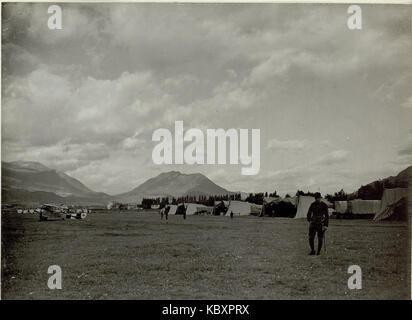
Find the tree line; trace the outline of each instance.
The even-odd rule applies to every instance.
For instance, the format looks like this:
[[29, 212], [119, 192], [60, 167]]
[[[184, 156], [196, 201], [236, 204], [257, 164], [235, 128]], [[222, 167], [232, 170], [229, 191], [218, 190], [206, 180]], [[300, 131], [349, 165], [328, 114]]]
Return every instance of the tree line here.
[[[346, 201], [355, 199], [370, 200], [381, 200], [385, 188], [405, 187], [402, 185], [386, 180], [380, 180], [361, 187], [354, 193], [347, 193], [342, 189], [332, 194], [327, 194], [323, 196], [326, 199], [331, 202], [338, 201]], [[234, 193], [236, 194], [224, 195], [213, 195], [209, 196], [203, 195], [189, 195], [175, 198], [175, 196], [169, 200], [169, 197], [155, 198], [144, 198], [142, 201], [142, 208], [147, 209], [154, 205], [159, 205], [162, 207], [169, 204], [176, 205], [182, 203], [196, 203], [208, 206], [214, 206], [215, 202], [218, 201], [241, 200], [241, 193]], [[272, 192], [267, 192], [249, 193], [245, 200], [247, 202], [262, 205], [265, 197], [280, 197], [276, 190]], [[315, 196], [316, 192], [297, 190], [294, 196]], [[290, 194], [286, 194], [285, 198], [291, 197]]]

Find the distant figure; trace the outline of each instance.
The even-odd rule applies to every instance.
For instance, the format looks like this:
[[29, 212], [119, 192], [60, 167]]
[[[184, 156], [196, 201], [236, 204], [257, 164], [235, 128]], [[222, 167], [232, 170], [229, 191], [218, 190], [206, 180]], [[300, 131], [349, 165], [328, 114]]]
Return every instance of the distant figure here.
[[165, 216], [165, 219], [168, 220], [168, 214], [170, 210], [170, 206], [167, 206], [164, 212]]
[[163, 215], [164, 215], [165, 208], [163, 208], [161, 209], [160, 210], [161, 221], [163, 219]]
[[186, 219], [186, 215], [187, 206], [185, 207], [184, 205], [183, 207], [183, 219], [185, 220]]
[[307, 221], [310, 222], [309, 229], [309, 242], [311, 250], [310, 255], [315, 255], [314, 244], [314, 240], [316, 233], [318, 238], [318, 249], [316, 254], [319, 255], [321, 251], [324, 237], [324, 233], [327, 229], [329, 216], [328, 215], [328, 208], [326, 204], [321, 201], [321, 194], [316, 192], [315, 197], [315, 201], [310, 205], [307, 216]]
[[231, 209], [230, 214], [230, 218], [233, 219], [233, 211]]
[[264, 199], [261, 210], [259, 217], [263, 217], [264, 216], [266, 212], [266, 208], [267, 204], [265, 200]]

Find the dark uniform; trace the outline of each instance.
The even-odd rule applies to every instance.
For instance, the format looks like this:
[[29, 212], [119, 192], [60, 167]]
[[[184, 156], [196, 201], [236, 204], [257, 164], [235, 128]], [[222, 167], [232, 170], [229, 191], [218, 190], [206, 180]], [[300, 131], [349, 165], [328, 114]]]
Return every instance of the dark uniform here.
[[314, 240], [316, 233], [318, 237], [318, 249], [317, 254], [319, 255], [322, 247], [323, 241], [324, 232], [323, 227], [328, 227], [328, 218], [329, 220], [328, 212], [328, 208], [326, 204], [320, 201], [320, 202], [315, 201], [311, 204], [307, 215], [307, 219], [310, 223], [309, 230], [309, 242], [311, 250], [311, 254], [315, 254], [314, 247]]
[[164, 213], [165, 215], [165, 219], [168, 220], [168, 214], [170, 210], [170, 206], [167, 206]]

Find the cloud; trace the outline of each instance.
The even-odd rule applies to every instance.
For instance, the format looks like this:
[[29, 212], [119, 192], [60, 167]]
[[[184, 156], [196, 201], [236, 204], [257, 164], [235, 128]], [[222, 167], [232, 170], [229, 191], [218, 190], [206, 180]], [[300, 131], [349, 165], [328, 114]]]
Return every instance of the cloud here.
[[412, 108], [412, 95], [401, 105], [405, 108], [409, 108], [408, 109]]
[[[257, 128], [261, 130], [261, 174], [253, 179], [241, 177], [239, 168], [204, 166], [183, 166], [178, 170], [210, 174], [228, 189], [259, 190], [276, 184], [287, 190], [316, 184], [332, 186], [334, 172], [347, 172], [349, 168], [365, 168], [369, 166], [376, 172], [387, 172], [386, 166], [395, 160], [403, 161], [409, 152], [408, 145], [393, 149], [393, 154], [387, 151], [410, 132], [411, 66], [410, 12], [399, 6], [364, 6], [363, 13], [368, 24], [361, 32], [349, 31], [343, 18], [348, 14], [341, 5], [251, 4], [196, 5], [192, 4], [62, 4], [64, 29], [59, 32], [47, 29], [47, 4], [7, 3], [3, 6], [2, 155], [7, 160], [35, 160], [68, 171], [94, 189], [114, 193], [125, 191], [167, 167], [154, 167], [150, 157], [153, 146], [151, 135], [156, 128], [174, 128], [174, 120], [184, 120], [185, 128]], [[354, 175], [353, 185], [360, 181]]]
[[406, 148], [399, 151], [398, 154], [401, 155], [412, 155], [412, 146], [410, 146]]
[[289, 150], [301, 150], [305, 148], [310, 144], [307, 140], [286, 140], [282, 141], [275, 138], [268, 141], [267, 146], [268, 149]]
[[348, 158], [349, 152], [345, 150], [336, 150], [332, 152], [321, 157], [316, 161], [315, 160], [314, 165], [317, 165], [328, 166], [343, 162], [348, 160]]

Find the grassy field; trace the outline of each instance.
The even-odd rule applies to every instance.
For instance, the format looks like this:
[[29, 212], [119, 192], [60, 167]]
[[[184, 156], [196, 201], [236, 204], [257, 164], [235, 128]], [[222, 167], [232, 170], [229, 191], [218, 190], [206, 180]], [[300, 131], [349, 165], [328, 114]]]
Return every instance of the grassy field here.
[[[39, 222], [37, 216], [2, 212], [2, 299], [410, 299], [409, 248], [409, 236], [407, 223], [374, 222], [362, 220], [331, 220], [327, 238], [327, 252], [320, 256], [308, 256], [307, 221], [282, 218], [236, 217], [232, 220], [226, 217], [200, 216], [188, 216], [186, 221], [180, 216], [170, 216], [167, 223], [155, 212], [92, 213], [84, 220], [72, 220]], [[63, 290], [50, 290], [47, 286], [47, 270], [50, 265], [58, 265], [62, 268], [63, 280]], [[362, 268], [363, 290], [348, 290], [348, 267], [354, 263]]]

